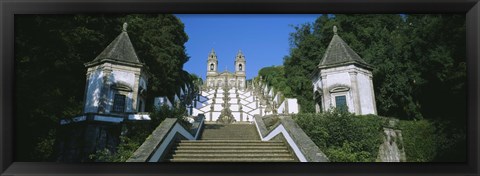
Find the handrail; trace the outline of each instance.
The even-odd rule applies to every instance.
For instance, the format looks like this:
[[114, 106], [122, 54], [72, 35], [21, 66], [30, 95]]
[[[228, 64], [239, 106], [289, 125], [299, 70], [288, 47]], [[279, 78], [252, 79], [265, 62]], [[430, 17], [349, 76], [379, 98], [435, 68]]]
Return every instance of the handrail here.
[[177, 139], [178, 135], [180, 135], [185, 138], [189, 140], [194, 140], [198, 139], [201, 130], [203, 126], [204, 120], [204, 116], [199, 116], [200, 118], [199, 124], [194, 135], [187, 130], [181, 125], [179, 123], [176, 118], [168, 118], [163, 121], [152, 133], [145, 141], [134, 153], [126, 162], [159, 162], [169, 147], [172, 142]]
[[255, 124], [260, 137], [262, 141], [268, 141], [280, 134], [282, 134], [286, 141], [293, 151], [294, 153], [301, 162], [329, 162], [328, 158], [293, 120], [290, 116], [284, 116], [280, 117], [280, 124], [270, 131], [268, 131], [262, 117], [258, 115], [254, 116]]

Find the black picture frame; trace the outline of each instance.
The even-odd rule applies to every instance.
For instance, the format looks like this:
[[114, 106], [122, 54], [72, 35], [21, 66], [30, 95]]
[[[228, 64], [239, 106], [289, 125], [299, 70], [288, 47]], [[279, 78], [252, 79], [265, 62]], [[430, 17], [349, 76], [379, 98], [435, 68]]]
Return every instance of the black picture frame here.
[[[0, 23], [1, 58], [0, 64], [0, 172], [4, 175], [214, 175], [310, 175], [446, 175], [479, 175], [479, 111], [479, 90], [480, 22], [480, 3], [476, 0], [314, 0], [246, 0], [242, 1], [236, 0], [172, 0], [157, 1], [149, 0], [138, 1], [130, 0], [95, 1], [91, 0], [47, 1], [1, 0], [0, 5], [1, 18]], [[18, 14], [76, 14], [79, 13], [247, 13], [377, 13], [466, 13], [467, 40], [468, 118], [468, 132], [467, 137], [468, 155], [466, 163], [301, 163], [297, 164], [291, 163], [77, 163], [73, 164], [63, 163], [35, 163], [15, 162], [13, 157], [14, 143], [14, 86], [14, 16]]]

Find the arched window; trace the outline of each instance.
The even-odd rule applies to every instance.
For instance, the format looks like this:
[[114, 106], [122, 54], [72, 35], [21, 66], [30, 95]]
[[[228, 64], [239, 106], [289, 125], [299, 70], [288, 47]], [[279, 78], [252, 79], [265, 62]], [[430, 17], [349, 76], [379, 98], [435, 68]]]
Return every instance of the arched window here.
[[210, 64], [210, 71], [213, 71], [214, 69], [214, 64]]
[[242, 64], [239, 64], [239, 71], [242, 71]]

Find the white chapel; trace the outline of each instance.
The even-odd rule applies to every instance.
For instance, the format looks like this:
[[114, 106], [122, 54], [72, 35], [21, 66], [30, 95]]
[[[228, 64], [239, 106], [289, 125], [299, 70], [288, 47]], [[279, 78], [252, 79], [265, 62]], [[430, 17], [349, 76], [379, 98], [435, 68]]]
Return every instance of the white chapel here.
[[316, 112], [322, 112], [330, 109], [334, 107], [341, 108], [339, 107], [345, 108], [350, 112], [358, 115], [373, 114], [377, 114], [372, 77], [372, 66], [365, 62], [356, 52], [352, 50], [346, 42], [338, 35], [336, 26], [333, 27], [334, 34], [330, 42], [324, 55], [312, 77]]

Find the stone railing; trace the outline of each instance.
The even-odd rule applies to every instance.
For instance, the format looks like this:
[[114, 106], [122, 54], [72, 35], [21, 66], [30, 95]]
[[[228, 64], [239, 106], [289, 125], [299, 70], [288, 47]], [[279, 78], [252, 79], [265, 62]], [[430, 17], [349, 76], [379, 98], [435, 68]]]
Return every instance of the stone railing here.
[[72, 118], [68, 118], [62, 119], [60, 120], [60, 124], [63, 125], [80, 122], [87, 121], [89, 122], [94, 121], [103, 122], [116, 123], [120, 123], [126, 121], [147, 121], [151, 120], [150, 115], [148, 112], [130, 112], [128, 113], [123, 113], [115, 114], [111, 113], [107, 114], [93, 113], [86, 113], [82, 115], [76, 116]]
[[195, 120], [193, 124], [191, 129], [187, 130], [178, 122], [176, 118], [168, 118], [163, 121], [152, 133], [138, 149], [134, 153], [126, 162], [157, 162], [161, 161], [168, 152], [177, 139], [182, 139], [194, 140], [198, 139], [198, 138], [203, 126], [204, 120], [205, 119], [203, 115], [199, 115]]
[[[290, 116], [277, 115], [263, 116], [256, 115], [254, 118], [257, 129], [262, 141], [268, 141], [274, 138], [278, 138], [279, 137], [286, 141], [291, 149], [299, 160], [301, 162], [329, 162], [327, 157], [294, 121]], [[265, 121], [276, 124], [270, 125], [270, 130], [265, 123]], [[273, 118], [279, 118], [277, 119], [271, 119]]]

